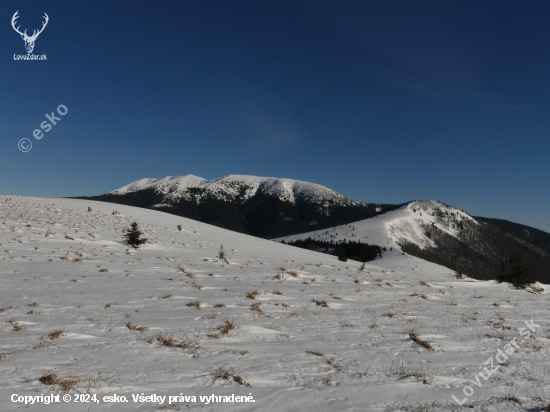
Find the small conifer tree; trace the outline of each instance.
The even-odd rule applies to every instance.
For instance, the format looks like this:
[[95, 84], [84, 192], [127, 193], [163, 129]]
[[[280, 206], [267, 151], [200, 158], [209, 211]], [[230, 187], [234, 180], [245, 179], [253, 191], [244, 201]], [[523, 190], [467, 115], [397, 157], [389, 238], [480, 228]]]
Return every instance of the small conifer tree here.
[[147, 239], [140, 237], [144, 234], [140, 230], [136, 221], [131, 223], [130, 228], [125, 234], [124, 237], [127, 245], [132, 247], [136, 249], [140, 247], [140, 245], [146, 243]]
[[341, 262], [345, 262], [347, 261], [347, 257], [345, 251], [346, 250], [342, 247], [341, 247], [338, 252], [338, 260], [343, 261]]
[[502, 262], [502, 270], [503, 274], [497, 276], [497, 281], [502, 282], [508, 282], [512, 284], [517, 288], [521, 288], [523, 289], [532, 284], [536, 282], [536, 279], [528, 277], [529, 272], [530, 273], [531, 269], [521, 266], [521, 259], [516, 257], [512, 257]]
[[221, 260], [225, 259], [225, 251], [223, 247], [223, 245], [221, 245], [218, 253], [218, 259], [222, 259]]

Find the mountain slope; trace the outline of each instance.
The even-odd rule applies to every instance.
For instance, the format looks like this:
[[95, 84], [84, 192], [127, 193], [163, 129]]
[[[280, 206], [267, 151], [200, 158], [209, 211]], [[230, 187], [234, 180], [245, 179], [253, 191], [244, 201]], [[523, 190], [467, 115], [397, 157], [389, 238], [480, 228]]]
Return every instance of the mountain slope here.
[[524, 264], [532, 269], [531, 276], [545, 283], [550, 283], [550, 251], [507, 232], [492, 224], [478, 221], [467, 214], [442, 203], [434, 201], [415, 201], [397, 209], [375, 217], [339, 227], [275, 239], [287, 242], [298, 239], [308, 238], [332, 241], [336, 243], [353, 240], [385, 247], [387, 251], [383, 255], [405, 252], [409, 254], [441, 265], [478, 279], [495, 279], [501, 272], [501, 262], [513, 256], [521, 258]]
[[320, 185], [296, 180], [239, 175], [231, 175], [209, 181], [192, 175], [173, 177], [169, 176], [163, 179], [142, 179], [103, 195], [84, 198], [89, 199], [156, 209], [197, 220], [232, 230], [260, 237], [269, 238], [333, 226], [371, 217], [396, 207], [395, 205], [367, 204], [353, 201], [330, 189]]
[[[0, 369], [0, 399], [6, 410], [58, 412], [143, 412], [172, 410], [253, 412], [308, 411], [447, 412], [472, 411], [505, 412], [535, 411], [537, 405], [550, 403], [550, 377], [548, 373], [550, 293], [535, 295], [490, 281], [453, 280], [450, 270], [434, 264], [415, 267], [419, 259], [400, 255], [386, 256], [375, 263], [400, 264], [409, 261], [415, 270], [401, 270], [367, 264], [362, 272], [357, 262], [339, 262], [336, 258], [221, 229], [196, 221], [156, 211], [92, 201], [0, 196], [0, 243], [3, 248], [0, 269]], [[13, 402], [11, 396], [63, 395], [61, 382], [72, 397], [90, 392], [99, 402], [64, 402], [29, 405]], [[488, 358], [493, 358], [514, 338], [519, 347], [507, 360], [488, 380], [481, 379], [481, 386], [472, 385]], [[136, 251], [123, 245], [123, 231], [135, 219], [149, 241]], [[201, 402], [199, 396], [252, 396], [255, 403]], [[156, 402], [134, 402], [132, 395], [177, 396]], [[431, 342], [432, 351], [411, 340], [409, 333], [414, 329], [420, 339]], [[451, 396], [463, 401], [465, 385], [470, 385], [475, 393], [460, 407]], [[518, 333], [530, 319], [539, 327], [527, 336]], [[106, 403], [104, 395], [126, 396], [128, 403]], [[226, 260], [216, 258], [222, 243], [227, 253]], [[59, 383], [51, 385], [40, 377], [55, 376]], [[395, 226], [395, 236], [400, 236], [409, 229]], [[226, 321], [233, 322], [234, 328], [222, 333]], [[196, 396], [196, 402], [183, 399], [179, 395]], [[510, 400], [513, 395], [522, 401], [521, 405]]]
[[478, 221], [482, 221], [499, 227], [503, 230], [530, 243], [546, 249], [550, 251], [550, 234], [541, 230], [535, 228], [520, 224], [501, 219], [481, 217], [475, 217]]

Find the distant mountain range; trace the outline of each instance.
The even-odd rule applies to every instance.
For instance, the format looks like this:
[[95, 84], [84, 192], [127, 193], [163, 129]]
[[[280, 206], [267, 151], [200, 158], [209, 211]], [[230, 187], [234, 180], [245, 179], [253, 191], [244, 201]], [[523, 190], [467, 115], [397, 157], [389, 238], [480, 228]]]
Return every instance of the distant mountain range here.
[[334, 191], [321, 185], [290, 179], [235, 175], [209, 180], [191, 175], [173, 177], [169, 176], [162, 179], [142, 179], [103, 195], [83, 198], [148, 208], [159, 210], [211, 224], [228, 229], [264, 238], [271, 238], [320, 229], [368, 218], [398, 207], [399, 205], [364, 203], [353, 201]]
[[441, 202], [431, 201], [415, 201], [399, 205], [356, 202], [324, 186], [290, 179], [235, 175], [209, 180], [190, 175], [157, 179], [142, 179], [100, 196], [80, 198], [154, 209], [197, 220], [231, 230], [263, 238], [292, 240], [311, 238], [331, 242], [358, 241], [385, 248], [384, 253], [406, 253], [444, 266], [478, 279], [494, 279], [500, 274], [502, 262], [511, 257], [520, 257], [524, 265], [530, 267], [532, 276], [545, 283], [550, 283], [550, 234], [537, 229], [503, 220], [471, 216]]

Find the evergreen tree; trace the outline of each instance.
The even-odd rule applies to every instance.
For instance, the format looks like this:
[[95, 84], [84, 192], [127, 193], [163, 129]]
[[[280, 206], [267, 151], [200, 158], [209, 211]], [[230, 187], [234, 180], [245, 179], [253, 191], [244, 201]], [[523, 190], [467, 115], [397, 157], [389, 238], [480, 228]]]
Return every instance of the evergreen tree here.
[[346, 252], [345, 254], [345, 250], [342, 246], [338, 251], [338, 260], [343, 261], [341, 262], [345, 262], [347, 261]]
[[127, 245], [132, 247], [136, 249], [140, 247], [140, 245], [146, 243], [147, 239], [140, 237], [144, 234], [140, 230], [136, 221], [130, 224], [130, 228], [124, 235], [125, 240]]
[[512, 257], [505, 261], [502, 262], [502, 274], [497, 277], [497, 281], [502, 282], [507, 282], [512, 283], [515, 287], [520, 288], [524, 288], [536, 282], [536, 280], [528, 276], [528, 273], [532, 270], [521, 265], [522, 258]]

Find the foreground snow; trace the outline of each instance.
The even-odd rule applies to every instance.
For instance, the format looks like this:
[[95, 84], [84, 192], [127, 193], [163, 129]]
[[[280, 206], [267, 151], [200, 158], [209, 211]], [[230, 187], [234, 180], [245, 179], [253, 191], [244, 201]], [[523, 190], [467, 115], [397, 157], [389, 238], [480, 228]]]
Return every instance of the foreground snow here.
[[[251, 411], [422, 411], [463, 411], [451, 396], [464, 399], [463, 390], [483, 367], [485, 362], [516, 337], [519, 348], [494, 375], [474, 386], [475, 392], [465, 404], [478, 411], [534, 411], [537, 404], [550, 403], [549, 343], [549, 295], [513, 290], [504, 284], [454, 279], [449, 270], [396, 252], [374, 262], [359, 272], [359, 262], [340, 262], [332, 257], [236, 233], [160, 212], [97, 202], [0, 196], [0, 264], [1, 350], [0, 405], [9, 411], [23, 407], [10, 401], [11, 395], [61, 394], [59, 385], [43, 385], [38, 379], [53, 372], [69, 386], [71, 376], [77, 381], [69, 392], [127, 395], [129, 403], [31, 405], [29, 411], [154, 411], [158, 410]], [[256, 403], [158, 403], [132, 402], [132, 394], [159, 395], [252, 395]], [[129, 250], [121, 243], [123, 232], [135, 218], [150, 241], [139, 250]], [[530, 319], [541, 326], [525, 340], [518, 333]], [[435, 349], [430, 351], [408, 338], [413, 329]], [[236, 326], [223, 335], [221, 327], [227, 319]], [[226, 249], [227, 261], [216, 258], [221, 244]], [[214, 379], [219, 370], [234, 374], [227, 379]], [[170, 335], [184, 347], [167, 346]], [[509, 395], [519, 398], [522, 404], [505, 399]], [[60, 336], [52, 340], [48, 335], [61, 330]]]

